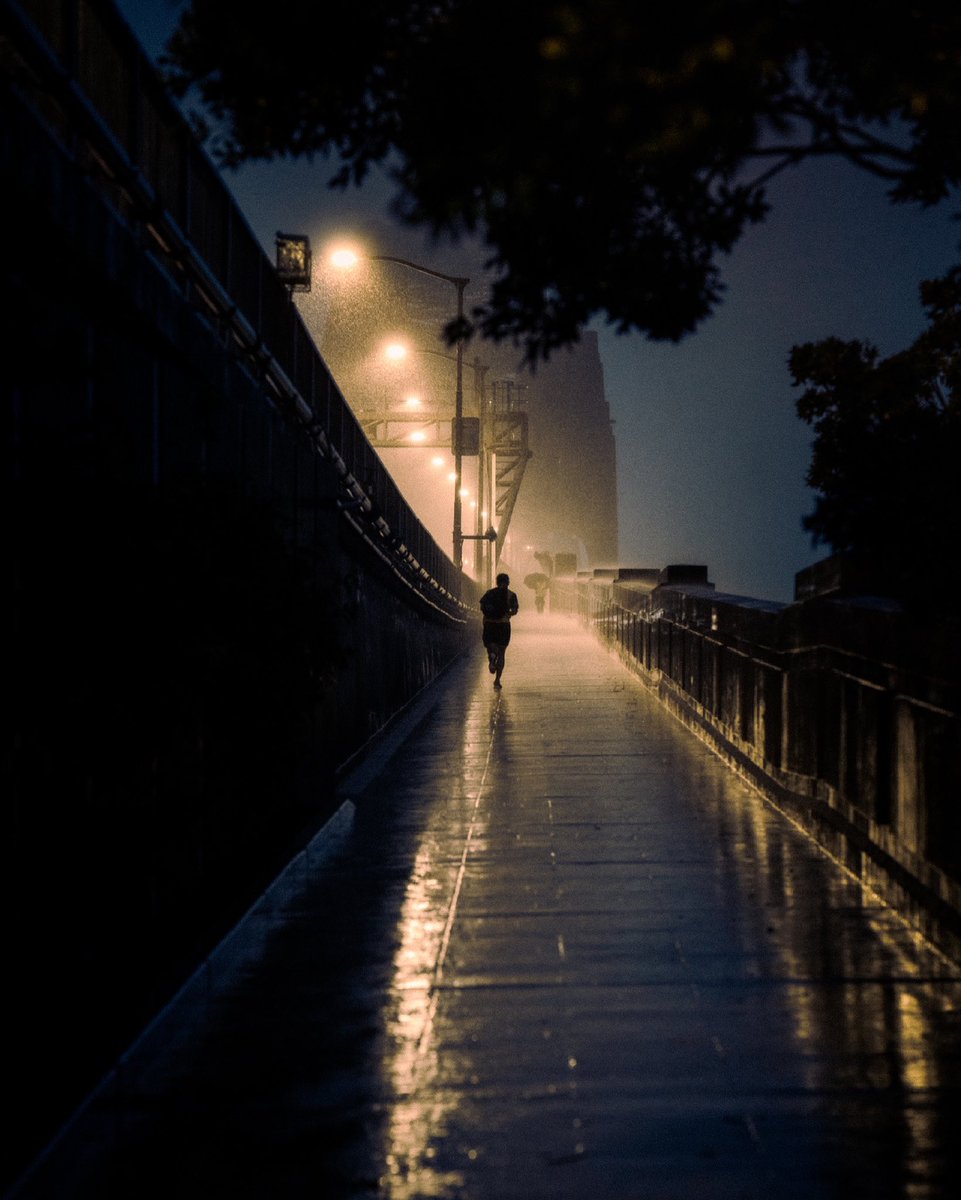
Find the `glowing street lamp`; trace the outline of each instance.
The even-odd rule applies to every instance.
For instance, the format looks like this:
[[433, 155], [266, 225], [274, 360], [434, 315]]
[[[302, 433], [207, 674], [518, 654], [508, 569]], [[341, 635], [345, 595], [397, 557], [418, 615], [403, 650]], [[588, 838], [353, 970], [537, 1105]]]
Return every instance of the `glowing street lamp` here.
[[331, 264], [339, 269], [349, 269], [358, 264], [360, 256], [355, 252], [347, 248], [341, 248], [331, 253], [330, 258]]
[[[453, 427], [453, 445], [455, 468], [453, 519], [453, 555], [454, 565], [461, 570], [463, 565], [463, 545], [461, 480], [462, 475], [463, 397], [463, 339], [458, 335], [455, 352], [456, 358], [455, 412]], [[454, 276], [432, 269], [406, 259], [389, 255], [374, 254], [365, 256], [373, 260], [391, 262], [451, 284], [455, 287], [457, 295], [457, 319], [458, 331], [462, 329], [464, 317], [464, 292], [470, 281], [467, 277]], [[339, 248], [329, 258], [333, 265], [342, 269], [349, 269], [358, 263], [360, 255], [350, 248]]]

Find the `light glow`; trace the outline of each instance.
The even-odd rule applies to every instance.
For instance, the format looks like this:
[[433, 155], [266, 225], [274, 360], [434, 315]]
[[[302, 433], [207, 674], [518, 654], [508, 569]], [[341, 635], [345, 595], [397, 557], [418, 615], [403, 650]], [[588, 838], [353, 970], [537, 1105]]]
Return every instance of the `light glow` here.
[[329, 260], [333, 266], [341, 270], [349, 269], [357, 265], [359, 261], [359, 255], [354, 251], [345, 247], [341, 247], [331, 253]]

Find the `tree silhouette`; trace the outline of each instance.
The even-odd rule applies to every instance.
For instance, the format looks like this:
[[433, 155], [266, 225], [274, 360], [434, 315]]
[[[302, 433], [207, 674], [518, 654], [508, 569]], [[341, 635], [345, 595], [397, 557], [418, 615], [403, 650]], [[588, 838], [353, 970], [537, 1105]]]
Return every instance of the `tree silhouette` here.
[[961, 544], [961, 367], [961, 268], [955, 268], [943, 278], [921, 284], [921, 298], [928, 315], [928, 327], [910, 347], [883, 360], [870, 343], [832, 338], [793, 347], [789, 360], [794, 384], [806, 387], [796, 406], [800, 417], [814, 428], [813, 457], [806, 481], [818, 492], [815, 509], [803, 522], [817, 542], [849, 555], [882, 592], [929, 606], [943, 598], [956, 607], [957, 597], [950, 587], [961, 584], [961, 569], [956, 548]]
[[484, 335], [520, 343], [532, 360], [573, 339], [588, 320], [601, 313], [620, 331], [641, 330], [653, 338], [676, 340], [697, 327], [723, 295], [718, 261], [767, 210], [766, 185], [773, 175], [807, 158], [839, 156], [885, 180], [893, 200], [934, 204], [946, 198], [961, 174], [961, 6], [941, 0], [889, 0], [841, 5], [820, 0], [705, 0], [646, 6], [634, 0], [431, 0], [356, 0], [347, 6], [280, 0], [267, 5], [225, 0], [192, 0], [168, 49], [168, 75], [182, 96], [193, 90], [215, 153], [227, 164], [292, 155], [336, 154], [335, 184], [361, 181], [372, 164], [385, 164], [397, 184], [396, 207], [402, 219], [440, 234], [478, 233], [486, 244], [494, 284], [470, 317]]

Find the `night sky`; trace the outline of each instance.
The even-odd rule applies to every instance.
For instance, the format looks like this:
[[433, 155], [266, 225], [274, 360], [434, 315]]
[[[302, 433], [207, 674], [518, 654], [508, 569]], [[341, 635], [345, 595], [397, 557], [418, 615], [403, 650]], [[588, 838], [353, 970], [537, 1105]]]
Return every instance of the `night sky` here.
[[[786, 360], [792, 345], [831, 336], [868, 340], [887, 355], [905, 347], [923, 328], [918, 282], [943, 274], [957, 259], [961, 228], [952, 217], [957, 201], [930, 211], [888, 202], [883, 183], [844, 164], [818, 161], [778, 177], [769, 192], [774, 209], [764, 224], [748, 232], [722, 268], [728, 294], [716, 314], [679, 345], [652, 343], [640, 335], [619, 336], [598, 322], [607, 393], [617, 438], [621, 564], [653, 567], [678, 562], [706, 563], [719, 590], [775, 600], [792, 600], [795, 572], [829, 552], [812, 546], [800, 520], [814, 505], [804, 479], [810, 456], [810, 429], [795, 417], [796, 390], [791, 386]], [[317, 254], [337, 233], [361, 233], [382, 252], [414, 259], [446, 273], [476, 276], [476, 252], [469, 247], [436, 246], [394, 222], [389, 215], [390, 186], [376, 179], [361, 191], [332, 192], [325, 186], [330, 167], [320, 163], [255, 164], [225, 177], [251, 226], [272, 258], [276, 231], [309, 233]], [[176, 5], [165, 0], [120, 0], [119, 5], [150, 54], [156, 56], [175, 21]]]

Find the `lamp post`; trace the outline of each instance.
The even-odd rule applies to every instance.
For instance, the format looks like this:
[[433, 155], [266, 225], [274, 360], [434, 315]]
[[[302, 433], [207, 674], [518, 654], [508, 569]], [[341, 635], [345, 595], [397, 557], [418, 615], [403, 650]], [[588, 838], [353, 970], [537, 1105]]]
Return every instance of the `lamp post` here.
[[[463, 416], [463, 342], [459, 336], [456, 347], [456, 369], [455, 412], [453, 428], [453, 446], [455, 465], [454, 503], [453, 510], [453, 561], [458, 570], [463, 568], [463, 542], [461, 486], [462, 482], [462, 458], [461, 435]], [[457, 320], [459, 328], [463, 325], [464, 311], [464, 292], [470, 280], [464, 277], [450, 275], [397, 256], [382, 254], [362, 255], [368, 259], [394, 263], [454, 285], [457, 293]], [[342, 250], [332, 256], [336, 266], [348, 266], [356, 262], [359, 255], [351, 250]]]
[[[462, 505], [455, 504], [455, 522], [460, 521], [455, 527], [455, 538], [460, 546], [462, 559], [464, 542], [473, 541], [477, 544], [475, 550], [475, 578], [481, 580], [485, 554], [480, 543], [487, 542], [487, 580], [489, 585], [491, 572], [491, 544], [497, 540], [497, 533], [489, 519], [490, 513], [484, 511], [485, 491], [485, 389], [484, 378], [489, 367], [475, 358], [472, 364], [475, 400], [478, 414], [476, 419], [460, 417], [460, 429], [455, 423], [452, 444], [455, 460], [454, 480], [461, 485], [457, 489], [458, 498], [464, 494], [462, 474], [462, 460], [465, 455], [478, 458], [477, 495], [474, 533], [464, 533], [462, 521]], [[463, 368], [463, 357], [457, 357], [423, 346], [408, 347], [402, 342], [392, 342], [385, 348], [385, 355], [394, 359], [403, 359], [409, 351], [432, 356], [457, 364], [459, 379], [462, 384]], [[488, 517], [488, 528], [483, 530], [483, 519]], [[386, 444], [391, 444], [389, 432], [385, 432]]]
[[[463, 340], [458, 336], [455, 353], [456, 373], [455, 396], [455, 410], [453, 430], [454, 469], [455, 473], [453, 515], [453, 563], [459, 570], [463, 568], [463, 544], [464, 538], [462, 524], [462, 449], [461, 442], [463, 418]], [[457, 316], [458, 328], [462, 327], [464, 315], [464, 292], [470, 281], [468, 278], [449, 275], [402, 258], [389, 255], [375, 254], [368, 256], [375, 260], [395, 263], [429, 276], [443, 280], [455, 286], [457, 293]]]

